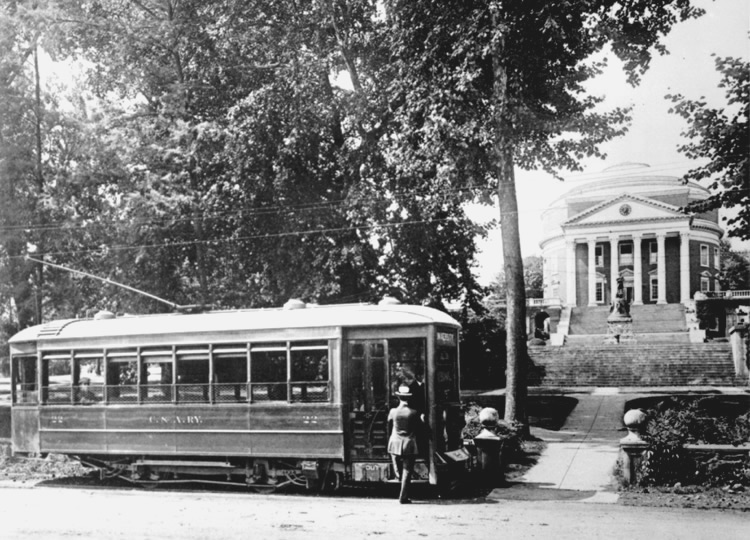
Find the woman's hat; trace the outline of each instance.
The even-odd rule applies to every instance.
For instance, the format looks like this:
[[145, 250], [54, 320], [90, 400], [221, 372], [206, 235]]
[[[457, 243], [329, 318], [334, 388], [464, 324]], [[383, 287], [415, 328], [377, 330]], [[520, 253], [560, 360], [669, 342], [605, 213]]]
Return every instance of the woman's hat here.
[[410, 388], [407, 386], [403, 385], [398, 388], [398, 389], [395, 394], [396, 396], [401, 397], [411, 397], [412, 395]]

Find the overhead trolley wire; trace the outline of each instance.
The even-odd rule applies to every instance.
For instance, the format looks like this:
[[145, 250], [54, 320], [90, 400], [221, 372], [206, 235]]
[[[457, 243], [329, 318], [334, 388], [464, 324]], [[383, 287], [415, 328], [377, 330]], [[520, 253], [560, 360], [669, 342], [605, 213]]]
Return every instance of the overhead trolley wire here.
[[[329, 210], [342, 207], [347, 203], [356, 203], [356, 198], [344, 198], [293, 205], [276, 204], [263, 207], [227, 212], [219, 211], [187, 214], [180, 216], [157, 218], [139, 218], [122, 220], [130, 226], [138, 226], [156, 224], [167, 222], [172, 223], [191, 222], [189, 221], [241, 217], [250, 218], [287, 212], [304, 211]], [[670, 171], [683, 171], [686, 163], [696, 165], [690, 161], [676, 161], [632, 170], [601, 171], [563, 176], [563, 182], [593, 182], [601, 180], [647, 176], [651, 173], [662, 173]], [[26, 225], [22, 224], [0, 226], [0, 231], [13, 231], [18, 230], [39, 232], [66, 229], [71, 230], [84, 229], [92, 225], [99, 225], [103, 222], [92, 221], [88, 224], [72, 224], [65, 222]], [[445, 188], [440, 192], [447, 195], [475, 191], [479, 192], [484, 191], [494, 195], [495, 187], [459, 186], [452, 188]], [[395, 191], [390, 194], [394, 197], [411, 196], [415, 197], [430, 193], [430, 187], [419, 190], [411, 190]], [[527, 208], [517, 213], [522, 214], [535, 213], [547, 207]], [[683, 175], [674, 177], [680, 181]]]
[[[119, 245], [88, 249], [61, 251], [48, 251], [43, 254], [48, 256], [92, 254], [106, 252], [119, 252], [143, 249], [181, 247], [196, 245], [217, 245], [255, 240], [319, 234], [328, 234], [351, 231], [385, 229], [413, 225], [454, 221], [453, 217], [422, 220], [413, 220], [394, 223], [376, 223], [376, 224], [303, 230], [253, 235], [231, 238], [169, 242], [148, 244], [130, 245]], [[6, 259], [25, 259], [25, 255], [7, 256]]]
[[[0, 231], [12, 231], [17, 230], [39, 232], [57, 230], [79, 230], [94, 226], [120, 221], [130, 226], [137, 226], [159, 224], [166, 222], [173, 223], [188, 222], [196, 220], [204, 220], [241, 217], [249, 218], [300, 211], [332, 210], [338, 208], [343, 208], [346, 203], [356, 204], [357, 198], [344, 198], [328, 201], [322, 201], [288, 206], [281, 204], [271, 205], [264, 207], [245, 209], [229, 212], [224, 211], [186, 214], [180, 216], [151, 218], [114, 220], [102, 222], [92, 220], [88, 223], [71, 225], [70, 222], [59, 222], [34, 225], [0, 225]], [[478, 188], [467, 186], [443, 189], [440, 193], [448, 195], [481, 190], [489, 191], [489, 188]], [[392, 192], [393, 197], [411, 196], [416, 197], [430, 193], [427, 187], [423, 190]]]

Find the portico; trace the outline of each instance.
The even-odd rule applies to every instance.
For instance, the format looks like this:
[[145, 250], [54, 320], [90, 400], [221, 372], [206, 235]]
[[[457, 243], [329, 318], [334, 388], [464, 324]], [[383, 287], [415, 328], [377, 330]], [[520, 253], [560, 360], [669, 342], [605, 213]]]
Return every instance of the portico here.
[[[649, 304], [688, 303], [695, 291], [718, 290], [719, 244], [723, 232], [719, 226], [716, 212], [690, 216], [680, 210], [691, 200], [705, 198], [709, 192], [695, 184], [682, 184], [677, 178], [648, 176], [638, 177], [629, 176], [595, 183], [573, 190], [551, 205], [542, 217], [547, 236], [543, 241], [545, 297], [559, 297], [564, 305], [583, 307], [610, 304], [616, 293], [618, 279], [622, 278], [628, 300], [634, 305]], [[648, 168], [642, 165], [628, 164], [637, 169]]]
[[[599, 235], [577, 236], [568, 242], [568, 258], [575, 263], [568, 265], [570, 272], [567, 297], [577, 299], [576, 305], [594, 306], [611, 303], [616, 293], [618, 278], [622, 277], [627, 298], [634, 306], [649, 303], [666, 304], [669, 290], [669, 297], [683, 303], [690, 301], [690, 232], [674, 230], [656, 233], [625, 233], [603, 236]], [[667, 244], [668, 238], [671, 245], [676, 245], [680, 263], [677, 272], [670, 268], [669, 276], [673, 278], [668, 281]], [[586, 295], [576, 287], [585, 283]]]

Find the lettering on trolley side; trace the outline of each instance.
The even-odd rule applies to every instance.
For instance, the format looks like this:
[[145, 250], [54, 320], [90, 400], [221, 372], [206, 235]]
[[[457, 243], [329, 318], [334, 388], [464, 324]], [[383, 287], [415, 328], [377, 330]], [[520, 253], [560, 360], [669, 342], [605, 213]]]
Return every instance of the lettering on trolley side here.
[[186, 415], [182, 416], [178, 415], [171, 416], [160, 416], [152, 415], [148, 417], [148, 423], [153, 424], [159, 424], [163, 425], [166, 424], [170, 425], [181, 424], [203, 424], [204, 420], [202, 416], [198, 415]]
[[317, 424], [318, 422], [318, 416], [316, 415], [302, 415], [302, 420], [304, 424]]

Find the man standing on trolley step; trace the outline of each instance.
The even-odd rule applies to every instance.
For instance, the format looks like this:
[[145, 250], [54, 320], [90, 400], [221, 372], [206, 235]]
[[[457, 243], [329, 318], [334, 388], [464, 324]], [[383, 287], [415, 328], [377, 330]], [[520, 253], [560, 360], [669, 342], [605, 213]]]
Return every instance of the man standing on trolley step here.
[[419, 452], [417, 442], [417, 435], [423, 424], [423, 418], [418, 411], [410, 406], [409, 399], [412, 395], [408, 386], [400, 386], [395, 394], [399, 401], [398, 406], [391, 409], [388, 416], [389, 429], [391, 433], [388, 445], [388, 451], [391, 455], [394, 469], [401, 482], [399, 501], [402, 504], [412, 503], [407, 494], [414, 469], [415, 459]]

